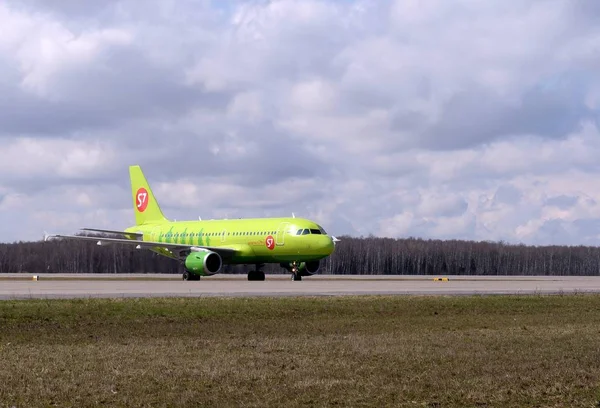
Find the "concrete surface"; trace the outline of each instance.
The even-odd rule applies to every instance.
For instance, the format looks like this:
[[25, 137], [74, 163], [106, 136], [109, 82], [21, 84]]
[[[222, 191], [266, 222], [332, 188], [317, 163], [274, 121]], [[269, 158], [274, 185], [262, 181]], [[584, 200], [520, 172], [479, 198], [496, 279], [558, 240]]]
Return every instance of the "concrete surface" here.
[[[0, 299], [123, 297], [165, 297], [236, 296], [316, 296], [339, 295], [442, 295], [505, 294], [549, 294], [587, 292], [600, 293], [600, 276], [587, 277], [505, 276], [441, 276], [329, 275], [317, 275], [305, 278], [299, 282], [292, 282], [289, 275], [267, 275], [266, 281], [252, 282], [247, 281], [246, 275], [219, 275], [203, 278], [199, 281], [182, 281], [180, 275], [140, 274], [40, 274], [35, 281], [32, 274], [0, 274]], [[437, 277], [447, 277], [449, 281], [433, 281]]]

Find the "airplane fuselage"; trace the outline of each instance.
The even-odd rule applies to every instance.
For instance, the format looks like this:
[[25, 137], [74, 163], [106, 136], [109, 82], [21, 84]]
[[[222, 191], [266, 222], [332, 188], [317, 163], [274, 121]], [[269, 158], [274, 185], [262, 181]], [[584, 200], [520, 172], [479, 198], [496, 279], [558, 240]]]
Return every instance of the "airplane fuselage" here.
[[[150, 223], [130, 227], [125, 230], [129, 232], [143, 233], [143, 241], [159, 242], [197, 246], [224, 247], [235, 249], [235, 254], [226, 260], [229, 264], [251, 264], [302, 261], [314, 261], [322, 259], [330, 255], [334, 249], [333, 239], [317, 224], [305, 218], [284, 218], [224, 219], [215, 220]], [[155, 247], [153, 251], [169, 257], [176, 258], [167, 248]]]

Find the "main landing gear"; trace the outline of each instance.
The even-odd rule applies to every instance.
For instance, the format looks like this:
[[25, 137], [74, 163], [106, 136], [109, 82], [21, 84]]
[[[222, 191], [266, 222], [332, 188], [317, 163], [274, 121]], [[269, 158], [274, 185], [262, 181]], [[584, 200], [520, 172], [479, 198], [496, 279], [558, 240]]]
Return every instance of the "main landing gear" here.
[[200, 279], [200, 275], [195, 274], [187, 270], [187, 269], [183, 263], [180, 263], [178, 267], [179, 272], [182, 274], [182, 279], [185, 281], [199, 281]]
[[184, 281], [199, 281], [200, 279], [200, 275], [197, 275], [186, 270], [185, 269], [182, 275]]
[[248, 272], [248, 281], [264, 281], [265, 279], [265, 275], [263, 271], [260, 269], [265, 265], [263, 264], [257, 264], [256, 266], [256, 270], [252, 270]]

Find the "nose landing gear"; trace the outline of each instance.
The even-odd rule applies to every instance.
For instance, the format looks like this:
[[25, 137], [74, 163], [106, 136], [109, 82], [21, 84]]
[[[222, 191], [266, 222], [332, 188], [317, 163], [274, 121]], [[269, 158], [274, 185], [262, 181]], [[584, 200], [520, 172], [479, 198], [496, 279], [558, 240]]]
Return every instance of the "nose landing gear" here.
[[299, 268], [297, 264], [297, 262], [292, 262], [291, 267], [291, 273], [292, 271], [291, 280], [294, 281], [300, 281], [302, 280], [302, 276], [299, 270]]

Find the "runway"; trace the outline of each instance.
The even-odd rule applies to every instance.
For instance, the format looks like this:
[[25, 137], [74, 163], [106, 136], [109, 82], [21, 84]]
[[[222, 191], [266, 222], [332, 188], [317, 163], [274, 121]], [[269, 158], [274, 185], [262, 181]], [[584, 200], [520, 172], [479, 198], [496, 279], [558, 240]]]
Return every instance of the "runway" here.
[[600, 293], [600, 276], [588, 277], [505, 276], [443, 276], [449, 280], [433, 280], [442, 276], [329, 275], [315, 275], [298, 282], [291, 281], [290, 275], [267, 275], [266, 280], [249, 282], [245, 275], [218, 275], [203, 278], [199, 281], [182, 281], [180, 275], [126, 274], [57, 274], [37, 275], [38, 280], [33, 280], [33, 274], [0, 274], [0, 300], [17, 299], [94, 298], [150, 297], [271, 296], [329, 296], [352, 295], [491, 295], [514, 294]]

